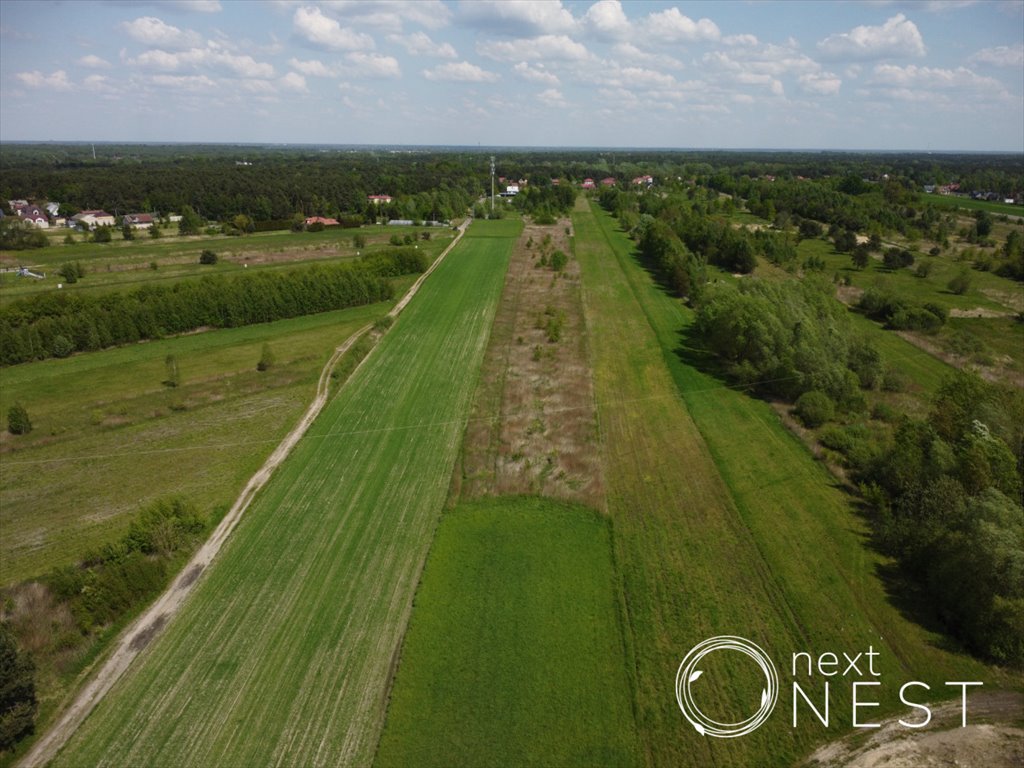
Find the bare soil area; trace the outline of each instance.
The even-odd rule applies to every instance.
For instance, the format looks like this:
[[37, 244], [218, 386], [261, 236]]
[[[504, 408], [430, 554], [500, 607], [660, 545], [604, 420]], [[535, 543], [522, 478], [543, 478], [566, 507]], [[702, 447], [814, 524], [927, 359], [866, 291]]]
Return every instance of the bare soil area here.
[[[601, 506], [603, 487], [595, 405], [581, 297], [579, 265], [571, 255], [571, 223], [566, 218], [551, 226], [527, 224], [514, 250], [485, 358], [461, 457], [461, 469], [454, 480], [453, 495], [471, 497], [512, 494], [541, 494]], [[557, 250], [569, 255], [569, 261], [560, 273], [545, 265]]]
[[915, 730], [900, 726], [898, 720], [902, 717], [908, 722], [920, 722], [922, 713], [916, 710], [882, 722], [882, 727], [871, 731], [867, 738], [860, 732], [821, 747], [812, 754], [804, 764], [808, 768], [937, 768], [949, 766], [992, 768], [1018, 768], [1024, 764], [1024, 695], [1016, 692], [979, 693], [968, 698], [968, 726], [962, 727], [962, 710], [959, 700], [932, 708], [933, 719], [927, 727]]

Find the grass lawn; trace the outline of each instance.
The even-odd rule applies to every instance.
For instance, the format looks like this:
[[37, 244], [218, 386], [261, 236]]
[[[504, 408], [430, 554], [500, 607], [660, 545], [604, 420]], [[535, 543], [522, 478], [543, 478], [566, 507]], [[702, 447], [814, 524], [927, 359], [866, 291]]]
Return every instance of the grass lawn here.
[[366, 361], [330, 403], [258, 497], [178, 615], [102, 701], [56, 759], [56, 765], [239, 766], [282, 764], [309, 766], [366, 765], [371, 761], [384, 719], [387, 686], [412, 606], [413, 594], [441, 512], [514, 238], [467, 238], [438, 267]]
[[640, 763], [621, 633], [607, 519], [585, 507], [534, 497], [501, 497], [463, 504], [443, 516], [417, 594], [375, 766], [628, 766]]
[[921, 202], [945, 208], [961, 208], [972, 211], [977, 210], [986, 210], [995, 215], [1004, 214], [1015, 216], [1024, 216], [1024, 206], [994, 201], [984, 201], [967, 198], [943, 195], [922, 193], [920, 197]]

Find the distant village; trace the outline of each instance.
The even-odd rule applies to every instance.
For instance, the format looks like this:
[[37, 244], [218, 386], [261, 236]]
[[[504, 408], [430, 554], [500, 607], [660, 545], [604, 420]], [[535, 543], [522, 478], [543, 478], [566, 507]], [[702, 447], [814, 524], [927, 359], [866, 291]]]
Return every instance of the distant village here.
[[[175, 223], [181, 220], [181, 215], [170, 213], [163, 217], [152, 213], [135, 213], [122, 215], [119, 223], [115, 216], [102, 210], [84, 210], [68, 218], [59, 214], [60, 203], [55, 202], [32, 203], [23, 199], [7, 201], [12, 214], [20, 221], [40, 229], [61, 228], [91, 230], [101, 227], [128, 226], [134, 229], [148, 229], [161, 222]], [[0, 210], [0, 218], [4, 215]]]

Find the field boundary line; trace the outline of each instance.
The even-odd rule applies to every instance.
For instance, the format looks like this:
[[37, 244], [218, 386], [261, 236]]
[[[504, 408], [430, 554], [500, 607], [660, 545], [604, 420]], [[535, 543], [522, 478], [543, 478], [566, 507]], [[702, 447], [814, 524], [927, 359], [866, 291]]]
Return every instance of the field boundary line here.
[[[160, 596], [120, 634], [113, 651], [96, 674], [80, 691], [60, 717], [17, 764], [21, 768], [34, 768], [45, 765], [53, 760], [81, 724], [137, 657], [166, 626], [191, 594], [205, 569], [210, 565], [255, 497], [306, 432], [327, 403], [331, 374], [337, 363], [359, 338], [374, 326], [367, 324], [353, 333], [335, 350], [320, 373], [315, 397], [300, 420], [277, 446], [258, 471], [251, 477], [235, 502], [213, 532]], [[404, 309], [426, 279], [460, 241], [472, 220], [468, 218], [460, 227], [456, 237], [413, 284], [387, 316], [394, 318]], [[372, 349], [360, 365], [372, 354]]]

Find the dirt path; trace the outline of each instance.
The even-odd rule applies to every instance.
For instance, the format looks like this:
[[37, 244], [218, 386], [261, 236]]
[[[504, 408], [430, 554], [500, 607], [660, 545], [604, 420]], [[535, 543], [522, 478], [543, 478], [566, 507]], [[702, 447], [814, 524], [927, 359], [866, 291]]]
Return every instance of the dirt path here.
[[[92, 710], [112, 687], [139, 654], [166, 626], [181, 607], [236, 526], [253, 499], [302, 437], [326, 404], [329, 392], [330, 375], [337, 363], [361, 335], [370, 329], [372, 325], [366, 325], [354, 333], [336, 349], [322, 370], [314, 399], [296, 426], [289, 432], [247, 484], [234, 504], [211, 535], [158, 599], [119, 636], [115, 649], [46, 734], [36, 742], [18, 764], [20, 768], [32, 768], [45, 765], [52, 760]], [[395, 318], [408, 303], [426, 279], [461, 239], [469, 224], [468, 220], [460, 226], [458, 235], [411, 287], [388, 315]]]
[[1015, 692], [992, 692], [968, 697], [969, 725], [961, 727], [962, 708], [959, 701], [932, 707], [933, 720], [929, 726], [917, 731], [898, 726], [898, 718], [903, 717], [910, 722], [920, 722], [921, 711], [909, 712], [882, 722], [881, 727], [867, 735], [862, 731], [818, 748], [803, 765], [807, 768], [936, 768], [947, 766], [983, 766], [987, 768], [1008, 768], [1024, 765], [1024, 731], [1019, 726], [1024, 710], [1024, 696]]

